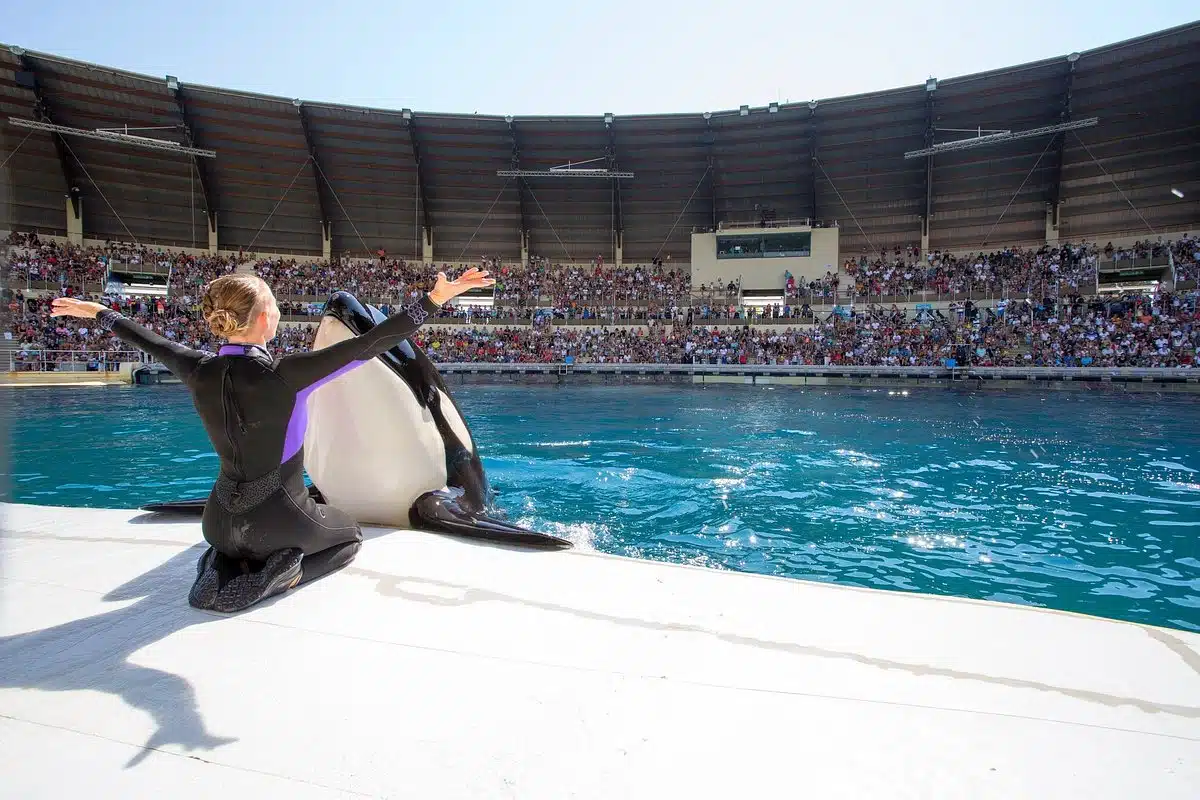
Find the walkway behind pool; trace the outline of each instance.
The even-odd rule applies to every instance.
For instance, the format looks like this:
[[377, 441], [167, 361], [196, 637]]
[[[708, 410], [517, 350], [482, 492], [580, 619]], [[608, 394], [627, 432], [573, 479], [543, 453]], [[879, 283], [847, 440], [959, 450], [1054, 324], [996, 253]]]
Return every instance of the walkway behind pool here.
[[409, 531], [371, 531], [358, 560], [345, 571], [230, 618], [194, 611], [184, 600], [201, 551], [198, 523], [137, 512], [4, 505], [0, 549], [0, 770], [5, 798], [144, 797], [694, 798], [698, 797], [1195, 798], [1200, 781], [1200, 635], [1001, 604], [851, 588], [623, 559], [586, 552], [544, 553], [512, 550]]

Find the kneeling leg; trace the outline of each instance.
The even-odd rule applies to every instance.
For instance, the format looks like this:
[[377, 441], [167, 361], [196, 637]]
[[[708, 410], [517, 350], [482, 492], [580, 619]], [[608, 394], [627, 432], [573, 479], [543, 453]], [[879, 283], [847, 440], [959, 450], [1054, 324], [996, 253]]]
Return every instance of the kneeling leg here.
[[240, 532], [250, 534], [254, 545], [248, 548], [245, 541], [237, 542], [237, 550], [250, 555], [254, 561], [228, 557], [212, 549], [201, 558], [196, 581], [188, 601], [195, 607], [227, 612], [242, 610], [271, 596], [327, 575], [351, 562], [361, 547], [362, 533], [355, 521], [339, 509], [315, 503], [309, 496], [295, 502], [281, 494], [274, 502], [260, 507]]
[[301, 564], [302, 576], [297, 586], [306, 584], [318, 579], [347, 565], [354, 559], [361, 547], [361, 541], [349, 541], [310, 555], [304, 556]]

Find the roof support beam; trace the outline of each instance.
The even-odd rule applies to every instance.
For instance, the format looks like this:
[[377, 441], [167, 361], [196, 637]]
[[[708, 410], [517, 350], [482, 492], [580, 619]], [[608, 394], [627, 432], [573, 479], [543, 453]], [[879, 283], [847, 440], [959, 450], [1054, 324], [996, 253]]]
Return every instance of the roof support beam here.
[[[1051, 183], [1049, 187], [1049, 205], [1053, 224], [1056, 229], [1059, 223], [1059, 210], [1061, 199], [1061, 191], [1062, 171], [1065, 147], [1066, 130], [1057, 134], [1055, 166]], [[1060, 124], [1072, 122], [1072, 93], [1076, 62], [1068, 58], [1068, 68], [1065, 75], [1063, 95], [1059, 117]]]
[[[516, 178], [520, 212], [520, 234], [523, 249], [529, 250], [529, 243], [530, 228], [525, 197], [525, 179], [519, 176]], [[520, 146], [516, 127], [512, 117], [506, 117], [512, 151], [511, 156], [511, 167], [513, 171], [520, 171]]]
[[406, 122], [411, 150], [417, 172], [417, 196], [424, 228], [424, 234], [423, 238], [426, 245], [432, 245], [433, 226], [426, 191], [427, 184], [426, 171], [420, 149], [418, 133], [415, 119], [411, 110], [405, 109], [402, 114]]
[[[193, 153], [192, 159], [199, 181], [208, 219], [209, 230], [215, 232], [217, 228], [217, 198], [214, 188], [214, 184], [206, 161]], [[197, 148], [198, 144], [195, 136], [195, 129], [182, 87], [172, 90], [182, 121], [182, 130], [189, 147]]]
[[323, 241], [328, 241], [332, 240], [331, 194], [331, 190], [323, 176], [328, 174], [323, 168], [320, 163], [317, 149], [311, 136], [308, 116], [303, 104], [298, 104], [299, 117], [307, 150], [310, 157], [310, 168], [315, 184], [320, 212]]
[[[620, 178], [613, 182], [613, 192], [615, 201], [613, 209], [613, 226], [616, 245], [623, 248], [623, 217]], [[607, 159], [609, 172], [619, 172], [614, 122], [612, 115], [605, 115], [605, 125], [608, 136]], [[614, 264], [616, 259], [614, 254]]]
[[810, 168], [810, 222], [815, 225], [818, 220], [818, 205], [817, 182], [818, 169], [817, 154], [817, 137], [816, 112], [817, 105], [814, 101], [809, 104], [810, 114], [808, 121], [809, 156]]
[[[36, 68], [32, 60], [23, 54], [18, 57], [21, 69], [16, 77], [19, 84], [33, 93], [34, 97], [33, 116], [38, 121], [55, 124], [54, 113], [41, 89]], [[51, 134], [75, 217], [79, 218], [81, 213], [80, 204], [81, 200], [82, 184], [72, 158], [68, 155], [69, 151], [61, 134], [55, 132]]]
[[[928, 248], [934, 193], [933, 162], [933, 154], [928, 154], [926, 160], [923, 186], [924, 192], [924, 207], [921, 217], [921, 227], [922, 253]], [[935, 128], [935, 104], [936, 84], [927, 84], [925, 100], [925, 122], [924, 145], [926, 149], [932, 148], [933, 144]]]
[[711, 118], [706, 118], [706, 127], [704, 136], [707, 158], [707, 177], [711, 215], [711, 226], [714, 231], [718, 228], [718, 216], [715, 186], [715, 177], [717, 168], [714, 153], [714, 147], [716, 136], [711, 124]]

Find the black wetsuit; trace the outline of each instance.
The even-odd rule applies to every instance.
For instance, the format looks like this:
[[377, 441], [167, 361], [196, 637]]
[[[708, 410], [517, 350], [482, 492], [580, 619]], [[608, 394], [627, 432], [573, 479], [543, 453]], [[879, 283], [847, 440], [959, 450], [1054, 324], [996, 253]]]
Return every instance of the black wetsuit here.
[[233, 559], [266, 561], [271, 554], [293, 547], [303, 551], [301, 582], [313, 580], [350, 562], [363, 539], [359, 525], [344, 512], [312, 500], [303, 481], [303, 447], [309, 395], [319, 386], [391, 348], [413, 334], [438, 307], [427, 296], [363, 334], [320, 350], [275, 357], [257, 345], [227, 344], [216, 354], [194, 350], [165, 339], [112, 310], [98, 313], [98, 324], [161, 362], [190, 389], [195, 406], [220, 461], [220, 473], [203, 511], [202, 534], [216, 552]]

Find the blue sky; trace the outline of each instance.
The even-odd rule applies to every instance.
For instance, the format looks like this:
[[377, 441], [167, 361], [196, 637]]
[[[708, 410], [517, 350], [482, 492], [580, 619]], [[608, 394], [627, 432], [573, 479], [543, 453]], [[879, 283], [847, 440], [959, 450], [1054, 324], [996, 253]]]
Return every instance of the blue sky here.
[[863, 0], [812, 3], [739, 1], [612, 0], [602, 3], [545, 1], [492, 4], [445, 1], [259, 0], [160, 3], [114, 0], [79, 2], [0, 0], [5, 10], [0, 36], [4, 43], [157, 76], [176, 75], [180, 81], [320, 101], [413, 110], [500, 114], [623, 114], [715, 110], [858, 93], [920, 83], [930, 75], [946, 78], [1081, 51], [1195, 20], [1200, 16], [1194, 0], [1007, 0], [1003, 3]]

